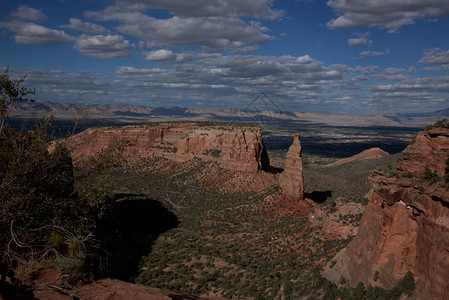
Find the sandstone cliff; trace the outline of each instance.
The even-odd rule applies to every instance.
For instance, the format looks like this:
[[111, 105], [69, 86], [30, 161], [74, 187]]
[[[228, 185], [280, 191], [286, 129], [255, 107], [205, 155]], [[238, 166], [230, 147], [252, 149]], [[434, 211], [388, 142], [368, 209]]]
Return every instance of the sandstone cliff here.
[[304, 199], [304, 185], [303, 174], [302, 157], [301, 159], [302, 152], [302, 148], [300, 142], [300, 134], [295, 134], [293, 142], [289, 149], [285, 160], [285, 164], [284, 171], [280, 174], [279, 178], [279, 182], [283, 192], [284, 196], [294, 198], [300, 200]]
[[140, 126], [129, 126], [113, 128], [92, 128], [71, 137], [68, 142], [72, 152], [72, 156], [76, 161], [91, 157], [100, 152], [109, 151], [114, 148], [120, 147], [123, 156], [130, 159], [139, 160], [159, 156], [178, 162], [182, 162], [193, 159], [195, 157], [205, 160], [211, 160], [216, 161], [225, 168], [239, 171], [254, 172], [261, 170], [267, 170], [269, 166], [269, 159], [264, 145], [260, 128], [256, 126], [246, 126], [221, 123], [195, 122], [169, 122], [165, 123], [157, 123]]
[[[446, 162], [449, 158], [449, 129], [436, 129], [419, 133], [414, 144], [409, 146], [403, 153], [403, 160], [397, 165], [397, 172], [389, 175], [379, 172], [373, 172], [369, 178], [373, 192], [361, 222], [357, 236], [333, 260], [331, 269], [326, 272], [326, 277], [338, 284], [342, 276], [353, 287], [359, 282], [391, 288], [410, 270], [416, 279], [416, 296], [420, 299], [426, 297], [434, 299], [442, 299], [449, 294], [449, 192], [442, 177], [446, 172]], [[426, 168], [434, 172], [431, 179]]]

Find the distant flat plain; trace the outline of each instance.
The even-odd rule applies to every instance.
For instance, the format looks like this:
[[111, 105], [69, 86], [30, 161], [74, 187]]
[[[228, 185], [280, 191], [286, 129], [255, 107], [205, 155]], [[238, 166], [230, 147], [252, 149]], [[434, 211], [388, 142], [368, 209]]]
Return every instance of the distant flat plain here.
[[55, 137], [61, 137], [72, 132], [75, 125], [75, 134], [90, 127], [109, 126], [119, 126], [129, 124], [143, 124], [151, 122], [180, 121], [194, 121], [198, 120], [251, 123], [259, 125], [263, 129], [264, 142], [269, 152], [273, 155], [282, 157], [290, 145], [293, 133], [300, 133], [304, 156], [335, 158], [349, 157], [371, 147], [379, 147], [390, 153], [397, 153], [402, 151], [417, 132], [425, 126], [445, 117], [449, 117], [449, 110], [439, 111], [434, 113], [407, 115], [377, 115], [367, 116], [290, 112], [262, 110], [240, 109], [229, 110], [173, 107], [161, 107], [157, 108], [128, 105], [72, 104], [62, 104], [47, 102], [23, 103], [12, 111], [12, 125], [18, 128], [28, 128], [32, 126], [33, 119], [38, 116], [54, 116], [53, 126]]

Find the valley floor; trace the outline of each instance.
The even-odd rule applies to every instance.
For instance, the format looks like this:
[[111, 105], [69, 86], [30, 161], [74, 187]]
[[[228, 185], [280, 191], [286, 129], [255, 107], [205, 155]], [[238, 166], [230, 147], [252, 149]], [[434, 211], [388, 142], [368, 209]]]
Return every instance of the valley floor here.
[[[137, 203], [146, 200], [157, 201], [176, 216], [177, 224], [159, 235], [150, 248], [138, 253], [143, 259], [126, 262], [134, 267], [121, 278], [154, 287], [202, 295], [217, 295], [230, 298], [279, 299], [294, 299], [301, 296], [322, 297], [326, 294], [325, 286], [330, 284], [323, 279], [321, 272], [324, 265], [351, 240], [355, 233], [367, 201], [364, 196], [370, 188], [366, 180], [369, 170], [384, 168], [387, 161], [395, 158], [385, 158], [380, 160], [370, 160], [355, 162], [338, 167], [306, 166], [305, 171], [307, 200], [301, 202], [285, 199], [280, 195], [276, 174], [260, 173], [253, 175], [222, 170], [216, 165], [195, 160], [181, 164], [171, 164], [163, 160], [156, 160], [146, 165], [140, 165], [139, 169], [131, 168], [121, 170], [111, 174], [121, 202]], [[153, 211], [134, 215], [134, 223], [148, 218], [163, 222]], [[135, 239], [145, 238], [140, 230], [126, 232]]]

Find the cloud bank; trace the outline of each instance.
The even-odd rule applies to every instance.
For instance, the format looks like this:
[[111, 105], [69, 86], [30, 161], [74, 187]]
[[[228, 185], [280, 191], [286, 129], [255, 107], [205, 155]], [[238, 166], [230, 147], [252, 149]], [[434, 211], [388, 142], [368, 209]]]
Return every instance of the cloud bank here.
[[417, 19], [429, 19], [441, 17], [449, 14], [449, 6], [447, 0], [409, 0], [405, 1], [389, 0], [328, 0], [327, 5], [333, 9], [336, 13], [340, 15], [338, 18], [330, 20], [327, 24], [328, 28], [332, 29], [353, 28], [357, 28], [369, 26], [376, 26], [384, 29], [388, 29], [391, 33], [396, 32], [401, 26], [414, 24]]

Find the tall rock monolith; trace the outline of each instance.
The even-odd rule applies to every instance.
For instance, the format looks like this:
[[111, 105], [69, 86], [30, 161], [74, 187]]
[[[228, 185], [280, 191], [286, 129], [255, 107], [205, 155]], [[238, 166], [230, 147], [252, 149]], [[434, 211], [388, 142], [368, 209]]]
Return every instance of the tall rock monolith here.
[[304, 186], [303, 175], [302, 156], [302, 148], [300, 142], [300, 135], [295, 133], [293, 142], [288, 151], [285, 162], [284, 171], [280, 174], [279, 181], [281, 187], [283, 192], [284, 196], [300, 200], [304, 199]]

